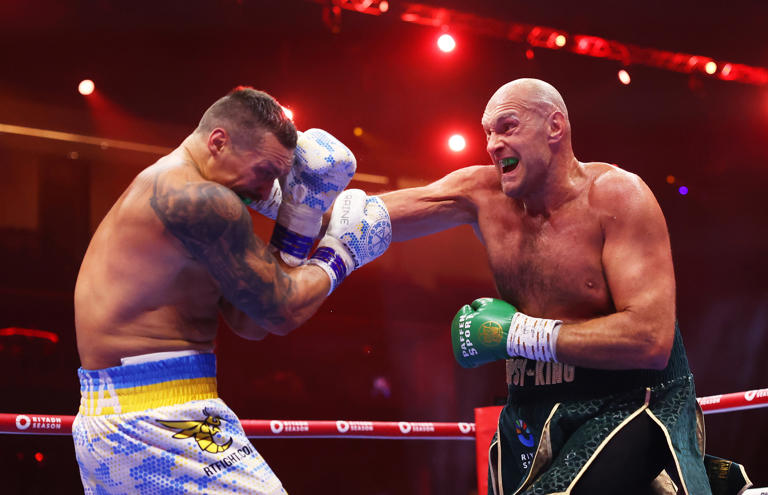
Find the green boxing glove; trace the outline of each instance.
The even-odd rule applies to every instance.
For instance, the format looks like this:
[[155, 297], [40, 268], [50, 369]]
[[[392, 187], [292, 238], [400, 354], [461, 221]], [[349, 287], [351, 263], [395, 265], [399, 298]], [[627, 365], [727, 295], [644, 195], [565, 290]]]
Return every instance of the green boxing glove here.
[[520, 312], [512, 305], [502, 300], [490, 298], [480, 298], [462, 307], [454, 318], [451, 327], [451, 333], [454, 355], [457, 361], [462, 367], [471, 368], [497, 360], [518, 356], [541, 361], [556, 361], [555, 351], [557, 338], [562, 321], [530, 317]]

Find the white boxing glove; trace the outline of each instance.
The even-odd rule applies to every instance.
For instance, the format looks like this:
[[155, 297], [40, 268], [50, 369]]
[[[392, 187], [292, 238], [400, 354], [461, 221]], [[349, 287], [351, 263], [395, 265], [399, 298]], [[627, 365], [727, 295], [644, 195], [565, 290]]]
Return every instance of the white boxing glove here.
[[326, 272], [331, 280], [330, 294], [343, 280], [349, 273], [380, 256], [388, 247], [392, 238], [391, 222], [388, 211], [383, 201], [377, 196], [367, 196], [363, 190], [352, 189], [342, 192], [336, 201], [325, 235], [320, 241], [316, 250], [309, 262], [318, 266]]
[[319, 129], [311, 129], [299, 134], [293, 166], [282, 183], [282, 198], [277, 215], [277, 220], [270, 243], [273, 247], [279, 251], [282, 259], [290, 266], [298, 266], [304, 262], [321, 228], [323, 215], [330, 207], [340, 192], [344, 190], [356, 171], [356, 160], [351, 151], [342, 143], [326, 131]]
[[242, 201], [250, 208], [273, 220], [277, 218], [278, 211], [282, 201], [282, 191], [278, 179], [275, 179], [271, 190], [267, 198], [263, 200], [254, 201], [247, 198], [241, 197]]

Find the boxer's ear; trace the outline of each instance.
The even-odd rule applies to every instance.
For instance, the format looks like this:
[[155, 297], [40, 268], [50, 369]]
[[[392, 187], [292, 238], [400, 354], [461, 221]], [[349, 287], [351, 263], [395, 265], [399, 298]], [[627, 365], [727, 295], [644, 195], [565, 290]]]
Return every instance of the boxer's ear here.
[[216, 156], [221, 153], [225, 146], [229, 142], [229, 137], [227, 133], [224, 129], [220, 128], [216, 128], [211, 131], [208, 138], [207, 147], [212, 156]]
[[548, 142], [552, 144], [556, 143], [562, 140], [565, 134], [566, 128], [566, 122], [564, 114], [560, 110], [556, 110], [551, 113], [547, 119], [548, 133]]

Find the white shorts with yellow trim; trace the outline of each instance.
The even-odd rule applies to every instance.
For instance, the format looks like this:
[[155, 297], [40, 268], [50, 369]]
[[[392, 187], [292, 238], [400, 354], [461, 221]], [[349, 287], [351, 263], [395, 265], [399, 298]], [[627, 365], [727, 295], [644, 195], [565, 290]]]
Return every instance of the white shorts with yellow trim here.
[[73, 435], [77, 460], [86, 494], [169, 494], [182, 493], [279, 495], [286, 493], [277, 477], [246, 437], [238, 418], [217, 395], [215, 373], [215, 356], [211, 354], [196, 354], [99, 370], [78, 370], [81, 386], [81, 405], [73, 426]]

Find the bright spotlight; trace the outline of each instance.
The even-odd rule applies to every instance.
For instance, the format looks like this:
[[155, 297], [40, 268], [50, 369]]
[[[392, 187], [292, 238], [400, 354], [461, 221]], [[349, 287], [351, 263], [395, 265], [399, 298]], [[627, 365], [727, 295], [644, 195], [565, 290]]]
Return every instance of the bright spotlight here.
[[455, 152], [459, 152], [465, 149], [466, 145], [465, 139], [462, 135], [458, 134], [454, 134], [449, 138], [448, 142], [448, 146], [451, 151]]
[[294, 117], [293, 111], [288, 108], [281, 105], [284, 114], [289, 120], [293, 121], [293, 117]]
[[452, 51], [456, 48], [456, 43], [454, 39], [451, 35], [447, 34], [443, 34], [437, 39], [437, 44], [440, 50], [447, 53]]
[[621, 83], [625, 85], [629, 85], [631, 81], [631, 78], [629, 74], [626, 70], [622, 69], [618, 71], [618, 77]]
[[85, 79], [80, 82], [78, 86], [78, 90], [80, 94], [85, 96], [89, 95], [93, 93], [95, 89], [95, 85], [93, 81], [89, 79]]
[[555, 45], [559, 47], [564, 47], [566, 44], [566, 38], [564, 35], [560, 34], [555, 39]]
[[706, 73], [712, 75], [716, 73], [717, 69], [717, 65], [714, 61], [710, 61], [706, 63], [705, 68]]

